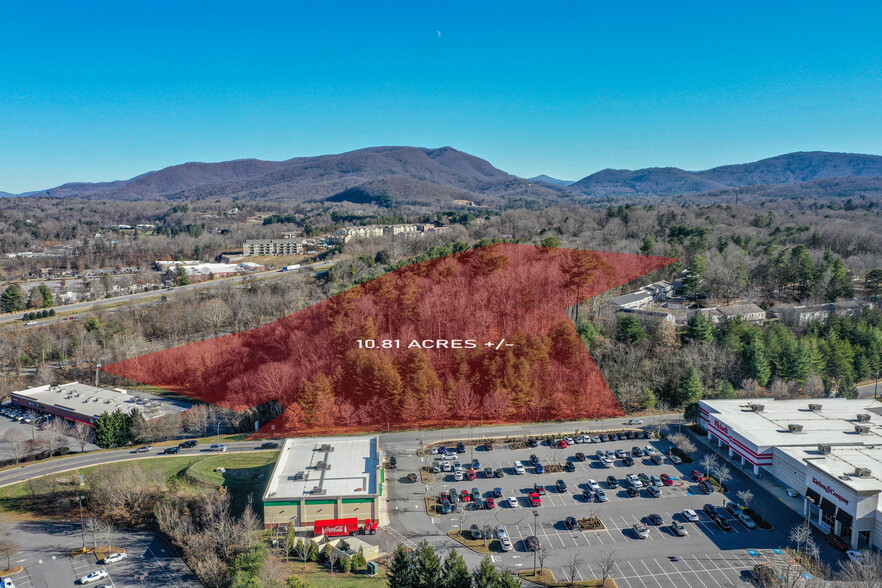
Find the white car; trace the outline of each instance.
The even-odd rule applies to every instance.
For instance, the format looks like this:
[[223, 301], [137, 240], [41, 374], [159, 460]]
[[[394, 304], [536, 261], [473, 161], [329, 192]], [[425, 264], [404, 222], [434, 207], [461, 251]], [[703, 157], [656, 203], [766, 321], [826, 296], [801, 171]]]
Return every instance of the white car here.
[[747, 515], [740, 512], [735, 514], [735, 518], [744, 525], [747, 529], [752, 529], [756, 528], [756, 525], [752, 518]]
[[650, 445], [646, 445], [644, 449], [646, 455], [651, 456], [655, 451], [655, 449]]
[[634, 474], [627, 474], [627, 479], [630, 484], [635, 488], [642, 488], [643, 484], [641, 480]]
[[103, 559], [102, 563], [106, 564], [113, 563], [126, 559], [127, 559], [128, 553], [111, 553]]
[[566, 441], [568, 445], [573, 445], [575, 444], [575, 440], [571, 437], [566, 437], [564, 440]]
[[110, 575], [105, 570], [101, 569], [92, 572], [80, 578], [79, 581], [80, 584], [86, 584], [103, 579], [108, 577]]
[[516, 497], [511, 495], [508, 499], [509, 507], [514, 508], [518, 507], [518, 501]]
[[629, 426], [630, 425], [639, 425], [643, 424], [643, 420], [634, 418], [633, 418], [628, 421]]
[[505, 527], [499, 524], [496, 528], [496, 535], [497, 539], [501, 539], [509, 537], [508, 536]]
[[608, 457], [605, 457], [601, 459], [601, 463], [604, 467], [608, 468], [612, 467], [613, 464], [614, 466], [614, 460], [613, 460]]
[[10, 578], [5, 578], [1, 580], [0, 581], [0, 588], [15, 588], [15, 584], [13, 582]]
[[580, 444], [584, 443], [584, 438], [580, 435], [578, 435], [574, 437], [574, 440], [576, 444]]
[[450, 472], [452, 471], [452, 467], [449, 461], [444, 461], [441, 466], [443, 471], [446, 472]]
[[863, 553], [855, 550], [847, 550], [846, 555], [851, 562], [853, 562], [859, 566], [863, 567], [870, 565], [866, 563]]
[[690, 522], [698, 522], [699, 518], [697, 514], [694, 510], [690, 509], [684, 509], [682, 513], [686, 520]]
[[453, 465], [454, 471], [461, 471], [462, 469], [462, 465], [459, 461], [455, 461]]
[[463, 471], [460, 469], [461, 470], [456, 470], [454, 473], [455, 481], [463, 481], [464, 479]]
[[600, 437], [598, 436], [593, 436], [592, 438], [592, 442], [595, 443], [600, 443], [601, 441]]
[[643, 523], [635, 523], [632, 528], [634, 532], [638, 539], [646, 539], [649, 534], [649, 528], [647, 524]]
[[513, 549], [513, 545], [509, 537], [505, 537], [501, 539], [500, 538], [500, 542], [502, 550], [508, 552], [506, 551], [511, 551]]
[[597, 481], [590, 478], [587, 482], [588, 487], [592, 490], [596, 490], [600, 489], [600, 487]]
[[515, 473], [519, 475], [524, 474], [525, 474], [525, 469], [522, 463], [518, 461], [519, 462], [514, 462], [514, 467]]

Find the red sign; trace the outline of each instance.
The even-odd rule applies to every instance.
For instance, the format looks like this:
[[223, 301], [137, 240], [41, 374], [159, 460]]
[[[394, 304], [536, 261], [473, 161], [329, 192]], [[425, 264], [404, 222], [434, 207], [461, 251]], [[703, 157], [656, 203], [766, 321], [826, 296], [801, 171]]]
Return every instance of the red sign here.
[[716, 419], [714, 421], [714, 426], [727, 435], [728, 435], [729, 431], [727, 426], [723, 423]]
[[823, 490], [824, 490], [826, 494], [833, 496], [846, 505], [848, 506], [849, 500], [845, 498], [839, 494], [829, 485], [825, 485], [816, 478], [812, 478], [813, 483]]

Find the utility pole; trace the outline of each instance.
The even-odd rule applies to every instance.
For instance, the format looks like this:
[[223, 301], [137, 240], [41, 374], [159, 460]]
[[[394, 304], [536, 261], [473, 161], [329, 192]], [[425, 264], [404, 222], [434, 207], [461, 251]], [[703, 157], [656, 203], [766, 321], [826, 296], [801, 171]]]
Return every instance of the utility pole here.
[[879, 369], [878, 366], [875, 373], [874, 395], [874, 399], [878, 398], [877, 397], [878, 389]]
[[95, 374], [95, 387], [99, 387], [99, 370], [101, 366], [101, 362], [100, 361], [96, 363]]

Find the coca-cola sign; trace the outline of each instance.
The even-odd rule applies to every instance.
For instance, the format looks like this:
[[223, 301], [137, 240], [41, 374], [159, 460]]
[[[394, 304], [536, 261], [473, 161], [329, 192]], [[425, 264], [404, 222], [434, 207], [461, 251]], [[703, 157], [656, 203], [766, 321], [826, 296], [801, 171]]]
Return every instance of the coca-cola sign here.
[[849, 500], [840, 495], [832, 486], [824, 484], [816, 478], [812, 478], [813, 483], [825, 492], [825, 493], [834, 497], [847, 506], [849, 504]]

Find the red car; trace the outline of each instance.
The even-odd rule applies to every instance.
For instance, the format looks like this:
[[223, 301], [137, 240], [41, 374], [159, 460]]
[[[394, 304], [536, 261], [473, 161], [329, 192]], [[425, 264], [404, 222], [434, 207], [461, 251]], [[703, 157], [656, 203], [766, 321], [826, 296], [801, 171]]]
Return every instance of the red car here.
[[488, 441], [484, 444], [484, 448], [486, 451], [490, 451], [493, 450], [493, 443]]
[[476, 478], [476, 474], [474, 470], [473, 469], [469, 469], [466, 474], [467, 479], [470, 480], [475, 480]]
[[841, 537], [832, 532], [828, 534], [827, 533], [826, 538], [827, 542], [836, 549], [840, 551], [846, 551], [849, 547]]
[[568, 447], [568, 444], [566, 440], [564, 439], [562, 439], [558, 441], [558, 446], [559, 448], [564, 449]]
[[528, 496], [531, 506], [535, 507], [537, 506], [541, 506], [542, 502], [541, 498], [537, 492], [531, 492]]
[[492, 509], [496, 507], [494, 498], [490, 497], [489, 497], [485, 499], [485, 505], [486, 509]]
[[692, 470], [691, 475], [692, 479], [696, 482], [698, 482], [705, 481], [705, 477], [700, 471], [696, 470]]
[[471, 502], [472, 497], [470, 496], [469, 491], [464, 489], [461, 493], [461, 498], [463, 502]]
[[673, 485], [673, 481], [671, 477], [667, 474], [661, 474], [660, 478], [662, 481], [663, 485], [668, 486], [669, 486]]

